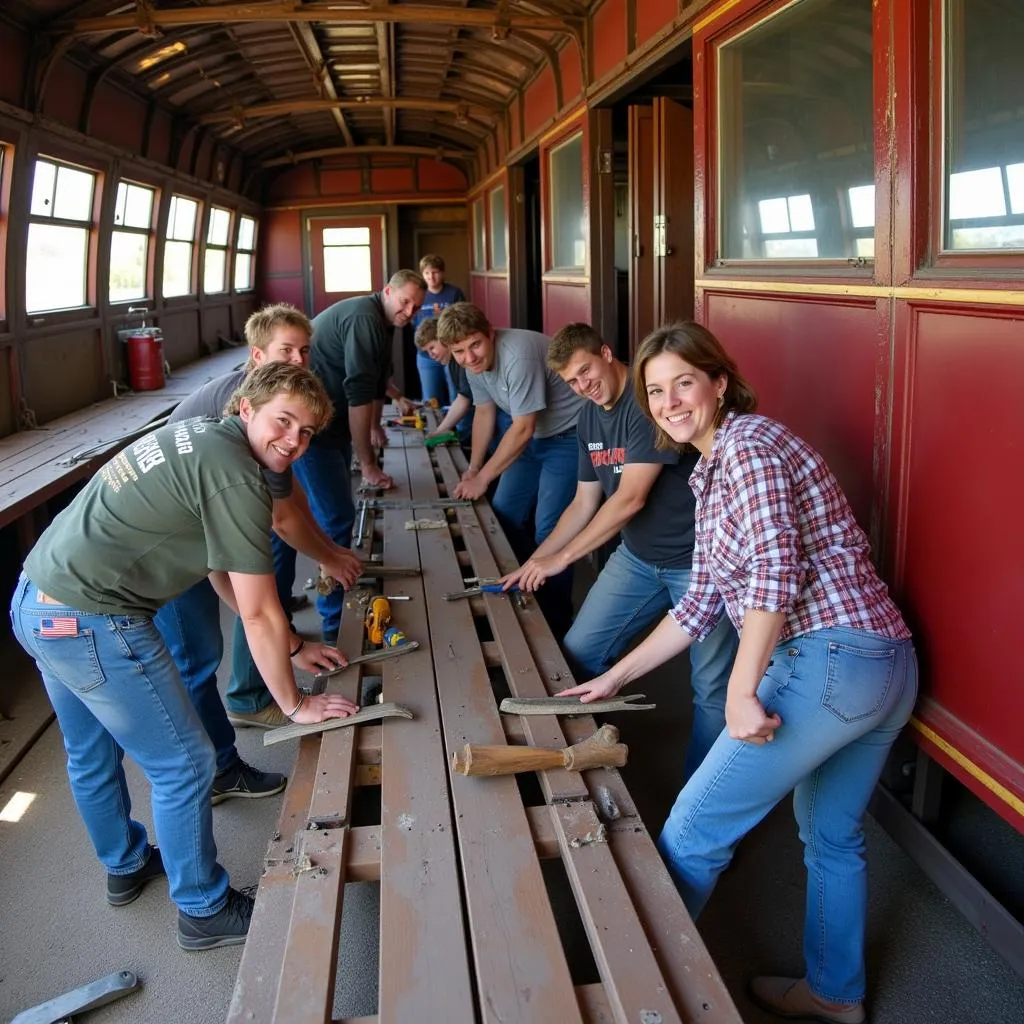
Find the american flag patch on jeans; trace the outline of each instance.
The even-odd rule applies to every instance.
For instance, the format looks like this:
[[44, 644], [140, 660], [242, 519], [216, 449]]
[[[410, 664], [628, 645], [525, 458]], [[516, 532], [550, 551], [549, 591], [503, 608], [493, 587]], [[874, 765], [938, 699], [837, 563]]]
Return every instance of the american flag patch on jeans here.
[[45, 618], [40, 620], [40, 637], [78, 636], [78, 619], [73, 617], [61, 617], [59, 618]]

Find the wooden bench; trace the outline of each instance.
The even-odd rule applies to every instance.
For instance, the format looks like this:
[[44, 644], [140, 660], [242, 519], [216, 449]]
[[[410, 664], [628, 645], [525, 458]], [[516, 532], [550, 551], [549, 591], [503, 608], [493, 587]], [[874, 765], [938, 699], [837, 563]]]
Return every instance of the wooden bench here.
[[[301, 739], [276, 833], [271, 842], [227, 1020], [318, 1024], [332, 1019], [335, 973], [345, 882], [375, 879], [380, 881], [380, 977], [377, 1015], [359, 1022], [621, 1022], [667, 1024], [671, 1021], [736, 1022], [740, 1019], [617, 770], [538, 772], [537, 787], [506, 777], [466, 777], [450, 770], [450, 754], [466, 743], [527, 743], [560, 748], [589, 736], [597, 727], [592, 717], [511, 717], [498, 714], [500, 696], [545, 696], [569, 684], [570, 672], [532, 597], [522, 609], [500, 594], [446, 603], [444, 593], [464, 589], [464, 578], [497, 576], [515, 563], [505, 538], [486, 502], [465, 510], [386, 510], [376, 518], [374, 540], [387, 565], [420, 565], [422, 577], [385, 581], [384, 593], [409, 593], [413, 600], [392, 606], [396, 622], [421, 649], [369, 667], [382, 678], [383, 698], [411, 708], [416, 718], [341, 729]], [[437, 499], [455, 485], [463, 462], [460, 452], [425, 450], [418, 435], [392, 431], [384, 466], [397, 482], [387, 499]], [[583, 979], [562, 940], [566, 899], [578, 915], [594, 965]], [[353, 787], [375, 784], [381, 787], [380, 825], [351, 825]], [[354, 605], [343, 617], [340, 645], [349, 652], [360, 650], [363, 617]], [[541, 860], [560, 858], [570, 893], [552, 903]], [[330, 681], [351, 699], [360, 693], [355, 667]], [[404, 528], [413, 519], [444, 520], [444, 529], [415, 531]]]

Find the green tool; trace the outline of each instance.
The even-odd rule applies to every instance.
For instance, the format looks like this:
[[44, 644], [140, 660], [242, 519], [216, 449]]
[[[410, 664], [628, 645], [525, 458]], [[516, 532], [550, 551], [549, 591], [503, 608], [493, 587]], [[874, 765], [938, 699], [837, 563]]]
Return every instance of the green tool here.
[[425, 438], [424, 445], [425, 448], [433, 448], [438, 446], [459, 443], [459, 437], [457, 433], [453, 431], [449, 431], [442, 434], [432, 437]]

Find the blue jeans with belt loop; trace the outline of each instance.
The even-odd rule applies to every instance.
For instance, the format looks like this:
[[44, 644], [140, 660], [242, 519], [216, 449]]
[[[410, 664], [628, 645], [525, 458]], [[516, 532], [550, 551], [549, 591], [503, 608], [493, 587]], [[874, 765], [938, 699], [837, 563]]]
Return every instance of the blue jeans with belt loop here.
[[35, 585], [22, 573], [11, 603], [12, 628], [19, 643], [35, 660], [58, 719], [68, 757], [67, 768], [73, 796], [100, 862], [110, 874], [125, 875], [139, 870], [147, 860], [149, 844], [144, 826], [131, 817], [131, 801], [123, 769], [123, 755], [129, 753], [150, 781], [153, 817], [173, 902], [185, 913], [197, 917], [211, 916], [225, 906], [229, 885], [228, 874], [217, 861], [210, 798], [215, 766], [214, 749], [159, 632], [147, 616], [98, 614], [43, 601]]
[[827, 628], [779, 643], [756, 693], [766, 712], [782, 718], [773, 742], [759, 746], [733, 739], [724, 731], [675, 802], [657, 843], [693, 916], [701, 910], [739, 840], [791, 791], [807, 870], [804, 940], [806, 974], [811, 990], [825, 1001], [859, 1003], [865, 996], [864, 948], [867, 910], [867, 881], [863, 817], [891, 746], [909, 718], [916, 700], [918, 671], [913, 645], [859, 629]]

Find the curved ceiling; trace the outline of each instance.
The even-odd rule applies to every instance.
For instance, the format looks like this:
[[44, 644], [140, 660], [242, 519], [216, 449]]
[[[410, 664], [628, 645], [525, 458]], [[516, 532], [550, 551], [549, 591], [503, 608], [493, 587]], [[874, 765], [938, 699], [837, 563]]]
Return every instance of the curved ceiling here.
[[6, 0], [7, 16], [31, 29], [36, 39], [49, 39], [48, 60], [65, 55], [88, 68], [92, 82], [111, 76], [241, 150], [255, 166], [270, 166], [341, 153], [431, 153], [449, 161], [471, 161], [525, 81], [554, 60], [561, 45], [581, 45], [586, 14], [594, 0], [307, 0], [264, 0], [248, 3], [207, 0]]

